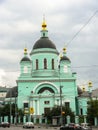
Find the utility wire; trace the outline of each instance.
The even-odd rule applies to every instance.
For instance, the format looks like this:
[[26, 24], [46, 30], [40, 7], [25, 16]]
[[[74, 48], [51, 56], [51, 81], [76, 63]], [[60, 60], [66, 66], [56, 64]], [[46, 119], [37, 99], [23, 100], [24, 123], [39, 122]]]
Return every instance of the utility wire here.
[[98, 14], [98, 10], [97, 9], [94, 13], [88, 20], [80, 29], [72, 38], [67, 44], [66, 46], [68, 46], [75, 38], [83, 29], [92, 19], [96, 14], [97, 12]]
[[[80, 68], [78, 69], [83, 68], [89, 68], [94, 67], [98, 67], [98, 65], [90, 65], [86, 66], [75, 66], [77, 67], [74, 66], [70, 68]], [[3, 71], [6, 72], [20, 72], [20, 70], [12, 70], [14, 71], [8, 70]]]
[[91, 65], [87, 66], [83, 66], [71, 67], [74, 68], [87, 68], [94, 67], [98, 67], [98, 65]]
[[[83, 29], [83, 28], [87, 27], [86, 26], [92, 19], [96, 14], [97, 12], [98, 14], [98, 10], [96, 10], [93, 14], [87, 21], [80, 29], [71, 39], [67, 44], [64, 44], [64, 47], [68, 47], [69, 45], [75, 38]], [[59, 55], [62, 54], [62, 49], [59, 53]], [[57, 59], [57, 56], [56, 57]]]

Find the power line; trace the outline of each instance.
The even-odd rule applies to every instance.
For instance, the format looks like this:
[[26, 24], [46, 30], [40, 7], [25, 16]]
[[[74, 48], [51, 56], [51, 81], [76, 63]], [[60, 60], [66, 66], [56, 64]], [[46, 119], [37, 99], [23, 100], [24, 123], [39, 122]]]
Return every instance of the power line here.
[[[75, 38], [83, 29], [83, 28], [87, 27], [86, 26], [92, 19], [96, 14], [97, 12], [98, 14], [98, 10], [96, 10], [93, 14], [87, 21], [80, 29], [71, 39], [67, 44], [64, 44], [64, 47], [68, 47], [69, 45]], [[62, 52], [62, 49], [59, 53], [59, 56]], [[54, 57], [57, 58], [57, 57], [58, 56]]]
[[[94, 67], [98, 67], [98, 65], [89, 65], [85, 66], [75, 66], [77, 67], [74, 66], [70, 68], [80, 68], [78, 69], [83, 68], [89, 68]], [[4, 72], [20, 72], [20, 70], [12, 70], [14, 71], [10, 70], [4, 70]]]
[[87, 66], [83, 66], [71, 67], [74, 68], [87, 68], [94, 67], [98, 67], [98, 65], [91, 65]]
[[71, 39], [67, 44], [66, 46], [68, 46], [75, 38], [83, 29], [92, 19], [96, 14], [97, 12], [98, 14], [98, 10], [97, 9], [94, 13], [88, 20], [80, 29]]

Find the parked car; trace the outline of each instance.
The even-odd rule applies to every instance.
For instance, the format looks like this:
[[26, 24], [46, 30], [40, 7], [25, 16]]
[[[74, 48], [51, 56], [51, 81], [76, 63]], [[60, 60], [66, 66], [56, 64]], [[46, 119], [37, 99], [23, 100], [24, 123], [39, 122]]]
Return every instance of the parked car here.
[[92, 128], [90, 124], [88, 123], [81, 123], [81, 126], [82, 130], [92, 130]]
[[72, 123], [70, 123], [64, 126], [62, 126], [61, 125], [60, 130], [82, 130], [81, 126], [78, 124]]
[[69, 123], [68, 126], [71, 128], [79, 128], [82, 127], [78, 124], [73, 123]]
[[8, 122], [2, 122], [0, 125], [0, 127], [8, 127], [9, 128], [10, 127], [10, 123]]
[[34, 128], [34, 123], [32, 122], [26, 122], [23, 126], [23, 128]]

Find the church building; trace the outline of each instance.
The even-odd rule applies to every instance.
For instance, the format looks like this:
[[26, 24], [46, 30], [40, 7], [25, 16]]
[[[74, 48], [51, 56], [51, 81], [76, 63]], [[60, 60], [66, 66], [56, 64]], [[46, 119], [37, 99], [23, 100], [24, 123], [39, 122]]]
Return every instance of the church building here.
[[18, 94], [17, 100], [18, 108], [19, 108], [23, 109], [25, 113], [29, 113], [28, 112], [30, 108], [30, 115], [33, 115], [35, 118], [40, 117], [55, 106], [59, 106], [63, 105], [71, 108], [72, 110], [75, 114], [76, 115], [78, 111], [77, 108], [77, 101], [76, 97], [78, 96], [78, 88], [76, 84], [76, 73], [71, 72], [71, 62], [66, 53], [66, 48], [62, 48], [62, 56], [61, 56], [56, 47], [54, 43], [49, 39], [48, 34], [47, 25], [45, 21], [46, 20], [43, 20], [41, 33], [41, 37], [36, 41], [31, 50], [30, 54], [29, 55], [26, 47], [24, 50], [24, 55], [20, 62], [20, 74], [17, 80]]

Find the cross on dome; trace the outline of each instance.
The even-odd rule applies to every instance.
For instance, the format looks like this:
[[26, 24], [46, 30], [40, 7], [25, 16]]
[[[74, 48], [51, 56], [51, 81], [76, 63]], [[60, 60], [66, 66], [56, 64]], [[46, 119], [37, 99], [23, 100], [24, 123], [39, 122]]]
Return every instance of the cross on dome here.
[[45, 19], [45, 15], [43, 18], [42, 26], [42, 30], [46, 30], [47, 25]]

